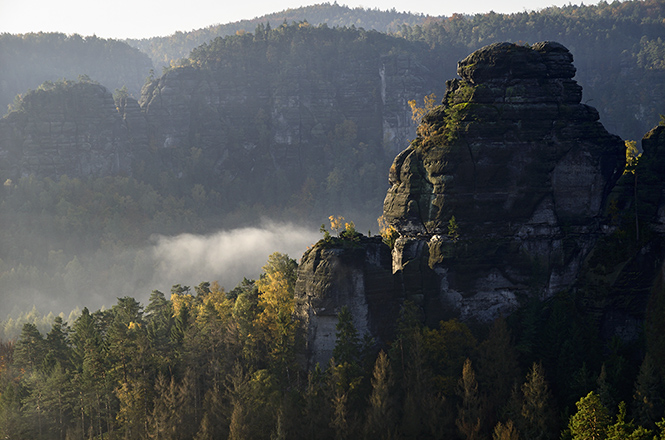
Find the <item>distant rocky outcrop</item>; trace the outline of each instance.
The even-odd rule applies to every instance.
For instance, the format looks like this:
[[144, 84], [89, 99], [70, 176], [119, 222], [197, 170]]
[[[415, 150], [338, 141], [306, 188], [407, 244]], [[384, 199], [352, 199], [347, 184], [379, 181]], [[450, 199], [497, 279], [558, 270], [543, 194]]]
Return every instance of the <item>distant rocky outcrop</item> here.
[[[384, 157], [392, 157], [414, 134], [414, 126], [407, 100], [432, 92], [434, 81], [430, 73], [415, 56], [406, 53], [384, 54], [367, 44], [362, 55], [341, 56], [336, 54], [323, 65], [315, 65], [305, 69], [281, 59], [288, 54], [274, 55], [279, 63], [263, 59], [209, 65], [202, 68], [189, 66], [173, 69], [146, 86], [139, 101], [149, 121], [150, 144], [166, 166], [179, 172], [184, 172], [184, 161], [170, 160], [188, 156], [192, 148], [200, 150], [201, 160], [220, 183], [225, 184], [259, 176], [287, 174], [286, 179], [301, 182], [308, 175], [327, 175], [335, 166], [335, 161], [356, 151], [363, 155], [361, 161], [375, 163]], [[241, 63], [255, 64], [245, 70]], [[317, 34], [333, 31], [317, 30]], [[313, 41], [315, 47], [321, 43]]]
[[[128, 125], [135, 125], [144, 119], [133, 99], [135, 110], [124, 114], [119, 113], [110, 92], [104, 86], [88, 81], [60, 81], [56, 83], [47, 83], [38, 89], [25, 95], [20, 101], [20, 106], [0, 120], [0, 171], [3, 177], [14, 178], [31, 175], [42, 177], [58, 178], [65, 175], [72, 177], [82, 177], [131, 174], [132, 162], [138, 150], [132, 143]], [[131, 98], [124, 101], [128, 109], [132, 107]]]
[[378, 216], [386, 185], [383, 171], [398, 151], [416, 134], [408, 101], [435, 92], [442, 96], [443, 86], [422, 44], [387, 35], [356, 29], [335, 29], [294, 24], [213, 41], [195, 50], [188, 60], [147, 81], [137, 102], [118, 89], [115, 103], [108, 91], [90, 81], [59, 86], [44, 85], [21, 98], [22, 106], [2, 119], [0, 134], [1, 179], [33, 174], [37, 177], [76, 177], [128, 173], [148, 184], [186, 194], [199, 186], [229, 213], [248, 205], [278, 217], [287, 206], [301, 216], [319, 217], [342, 211], [360, 223], [369, 224]]

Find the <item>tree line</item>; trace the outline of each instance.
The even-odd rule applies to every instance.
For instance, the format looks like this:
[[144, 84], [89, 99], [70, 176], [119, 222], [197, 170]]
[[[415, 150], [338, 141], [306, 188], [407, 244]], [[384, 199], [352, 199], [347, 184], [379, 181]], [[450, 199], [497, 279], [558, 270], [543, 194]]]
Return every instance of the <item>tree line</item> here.
[[[447, 320], [430, 329], [422, 324], [421, 311], [414, 303], [404, 302], [393, 340], [381, 345], [356, 330], [348, 308], [339, 310], [333, 359], [310, 370], [304, 369], [304, 335], [294, 315], [294, 289], [298, 264], [285, 254], [271, 254], [258, 280], [245, 280], [228, 292], [214, 283], [204, 282], [193, 288], [175, 284], [168, 295], [154, 290], [146, 307], [130, 297], [121, 297], [111, 309], [92, 312], [85, 308], [71, 324], [57, 316], [45, 336], [31, 323], [25, 323], [18, 339], [0, 342], [0, 435], [7, 438], [44, 439], [90, 438], [125, 439], [261, 439], [284, 438], [339, 439], [349, 438], [441, 439], [555, 439], [641, 439], [664, 438], [663, 364], [656, 351], [622, 345], [620, 341], [602, 341], [572, 295], [560, 295], [545, 303], [532, 303], [515, 315], [486, 325]], [[326, 237], [319, 245], [342, 245], [358, 233]]]

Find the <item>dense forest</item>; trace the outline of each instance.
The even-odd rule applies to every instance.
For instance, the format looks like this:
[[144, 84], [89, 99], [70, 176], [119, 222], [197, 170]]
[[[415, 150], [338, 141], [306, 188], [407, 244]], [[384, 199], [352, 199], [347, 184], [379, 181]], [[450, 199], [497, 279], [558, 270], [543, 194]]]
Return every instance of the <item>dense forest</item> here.
[[[312, 25], [320, 25], [361, 28], [385, 32], [411, 40], [428, 42], [427, 56], [440, 64], [441, 81], [454, 77], [455, 62], [484, 45], [499, 41], [533, 43], [545, 40], [557, 41], [569, 48], [574, 55], [578, 73], [577, 79], [585, 89], [585, 100], [599, 110], [603, 121], [610, 131], [628, 139], [638, 140], [657, 120], [659, 103], [665, 98], [659, 91], [664, 80], [662, 65], [665, 54], [662, 21], [665, 16], [663, 1], [657, 0], [606, 3], [604, 0], [596, 5], [572, 5], [512, 14], [498, 14], [493, 12], [468, 16], [456, 14], [446, 18], [348, 8], [334, 4], [324, 4], [295, 9], [251, 20], [153, 39], [127, 42], [149, 54], [155, 65], [170, 65], [187, 56], [190, 50], [219, 36], [253, 32], [258, 24], [277, 26], [283, 22], [306, 21]], [[640, 94], [638, 99], [630, 90], [657, 91]]]
[[221, 37], [251, 32], [260, 24], [264, 26], [270, 24], [274, 27], [287, 23], [306, 21], [312, 25], [325, 24], [329, 27], [353, 27], [379, 31], [384, 33], [396, 31], [403, 25], [414, 25], [421, 24], [432, 17], [412, 13], [398, 12], [394, 9], [390, 11], [374, 10], [359, 8], [351, 8], [339, 5], [335, 2], [293, 8], [248, 20], [242, 20], [238, 22], [210, 26], [206, 28], [187, 32], [177, 32], [170, 36], [165, 36], [142, 39], [127, 39], [127, 43], [149, 55], [156, 66], [169, 66], [175, 61], [188, 56], [191, 50], [218, 37]]
[[[329, 364], [303, 370], [303, 335], [294, 318], [294, 285], [298, 264], [285, 254], [272, 253], [257, 280], [246, 280], [228, 292], [215, 283], [204, 282], [193, 288], [176, 284], [167, 295], [155, 289], [145, 307], [131, 297], [122, 297], [109, 309], [90, 312], [86, 307], [71, 324], [58, 317], [45, 335], [32, 324], [24, 324], [19, 339], [0, 344], [0, 435], [15, 439], [126, 438], [216, 439], [326, 438], [473, 439], [562, 438], [653, 439], [665, 435], [661, 348], [654, 344], [646, 355], [638, 348], [613, 341], [608, 352], [602, 352], [598, 334], [571, 295], [559, 295], [543, 306], [536, 301], [515, 315], [486, 326], [470, 326], [453, 319], [428, 329], [421, 324], [418, 308], [406, 301], [396, 324], [396, 338], [382, 347], [356, 330], [347, 309], [340, 310], [336, 327], [336, 344]], [[354, 240], [358, 233], [348, 228], [338, 236], [328, 234], [318, 245]]]

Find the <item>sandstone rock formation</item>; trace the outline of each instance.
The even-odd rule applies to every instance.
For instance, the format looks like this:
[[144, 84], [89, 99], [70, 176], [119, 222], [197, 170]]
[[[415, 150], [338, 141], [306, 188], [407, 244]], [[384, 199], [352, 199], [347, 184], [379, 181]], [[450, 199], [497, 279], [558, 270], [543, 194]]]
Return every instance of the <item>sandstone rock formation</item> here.
[[[610, 192], [621, 175], [625, 164], [624, 142], [604, 129], [594, 108], [581, 104], [582, 88], [572, 79], [575, 73], [570, 52], [557, 42], [542, 42], [529, 47], [500, 42], [478, 50], [458, 64], [459, 79], [448, 81], [443, 103], [424, 117], [417, 137], [407, 149], [397, 155], [389, 173], [390, 186], [384, 204], [384, 218], [400, 233], [392, 250], [392, 284], [382, 281], [383, 301], [392, 312], [407, 298], [422, 307], [427, 323], [434, 326], [439, 320], [454, 317], [469, 321], [488, 322], [517, 308], [527, 297], [544, 299], [579, 284], [585, 261], [600, 238], [612, 231], [604, 214]], [[308, 342], [310, 358], [322, 361], [334, 347], [334, 315], [345, 304], [353, 304], [355, 322], [359, 329], [375, 336], [386, 326], [393, 327], [396, 313], [369, 313], [367, 283], [351, 281], [367, 279], [367, 274], [388, 270], [386, 262], [380, 258], [362, 259], [362, 255], [386, 254], [388, 245], [377, 243], [354, 251], [353, 258], [340, 249], [315, 248], [303, 256], [296, 293], [301, 316], [309, 329]], [[619, 321], [626, 323], [629, 313], [606, 321], [615, 331]], [[634, 319], [628, 328], [635, 330]]]
[[[313, 65], [306, 68], [288, 62], [289, 53], [282, 53], [283, 48], [274, 49], [276, 61], [248, 57], [235, 63], [220, 61], [204, 67], [187, 66], [171, 70], [145, 87], [139, 101], [148, 119], [150, 144], [164, 166], [179, 172], [184, 172], [184, 163], [193, 148], [200, 150], [201, 162], [210, 176], [223, 185], [241, 184], [247, 188], [248, 182], [271, 176], [273, 188], [284, 178], [296, 183], [308, 175], [328, 175], [341, 157], [352, 155], [355, 149], [366, 155], [360, 162], [376, 162], [385, 157], [387, 162], [414, 134], [414, 126], [407, 100], [430, 93], [434, 82], [430, 73], [417, 58], [406, 53], [382, 54], [368, 49], [367, 57], [334, 55], [324, 66]], [[251, 68], [242, 67], [247, 63], [252, 64]]]
[[[43, 87], [26, 95], [21, 102], [21, 107], [0, 120], [0, 170], [3, 176], [15, 179], [22, 176], [33, 175], [44, 177], [58, 178], [64, 175], [71, 177], [101, 176], [131, 173], [132, 159], [137, 149], [132, 145], [126, 122], [116, 108], [113, 98], [106, 88], [96, 83], [84, 81], [76, 82], [63, 81]], [[143, 116], [134, 112], [129, 115], [130, 121], [140, 121]]]
[[331, 357], [336, 339], [337, 316], [343, 306], [348, 306], [353, 318], [353, 322], [360, 335], [369, 334], [383, 342], [390, 340], [393, 324], [396, 320], [401, 302], [394, 285], [394, 280], [391, 274], [391, 263], [390, 250], [378, 237], [361, 239], [357, 242], [334, 239], [329, 243], [321, 242], [304, 254], [299, 268], [296, 289], [297, 314], [306, 331], [311, 364], [320, 363], [323, 367]]
[[608, 133], [598, 121], [596, 109], [580, 103], [583, 90], [573, 79], [575, 73], [570, 52], [558, 43], [544, 42], [528, 47], [505, 43], [497, 43], [476, 51], [458, 64], [460, 79], [449, 81], [443, 104], [424, 117], [416, 140], [396, 158], [390, 171], [390, 187], [384, 205], [384, 216], [400, 233], [393, 254], [393, 271], [413, 278], [436, 276], [438, 283], [424, 292], [407, 287], [406, 294], [421, 293], [428, 309], [453, 311], [463, 318], [487, 321], [516, 308], [520, 297], [537, 295], [543, 298], [570, 287], [576, 279], [583, 261], [601, 232], [601, 217], [607, 196], [624, 168], [624, 145], [621, 139]]

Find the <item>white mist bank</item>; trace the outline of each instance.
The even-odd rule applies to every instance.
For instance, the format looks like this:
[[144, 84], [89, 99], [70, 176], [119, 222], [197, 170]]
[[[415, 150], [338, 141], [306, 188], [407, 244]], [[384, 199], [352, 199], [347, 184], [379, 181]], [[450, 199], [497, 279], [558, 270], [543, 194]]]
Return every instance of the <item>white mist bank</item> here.
[[0, 274], [0, 339], [7, 338], [1, 330], [11, 318], [15, 321], [35, 308], [40, 317], [63, 314], [67, 318], [72, 310], [110, 308], [122, 297], [131, 296], [146, 306], [151, 292], [158, 289], [168, 296], [173, 285], [178, 284], [194, 287], [202, 282], [217, 282], [227, 290], [233, 289], [243, 278], [256, 279], [272, 253], [279, 252], [299, 261], [306, 249], [321, 238], [319, 231], [288, 223], [273, 223], [267, 221], [258, 226], [224, 230], [205, 235], [185, 234], [174, 236], [154, 236], [149, 243], [139, 244], [135, 248], [112, 247], [102, 250], [80, 250], [74, 254], [56, 254], [63, 260], [57, 270], [49, 272], [45, 267], [20, 267]]
[[218, 281], [220, 285], [228, 290], [236, 286], [244, 277], [257, 278], [271, 253], [276, 252], [287, 254], [298, 261], [306, 249], [322, 237], [318, 230], [309, 229], [286, 223], [271, 223], [265, 222], [261, 226], [219, 231], [213, 234], [205, 235], [183, 234], [175, 236], [155, 236], [150, 251], [155, 269], [153, 280], [154, 287], [167, 293], [174, 284], [193, 286], [205, 281]]

